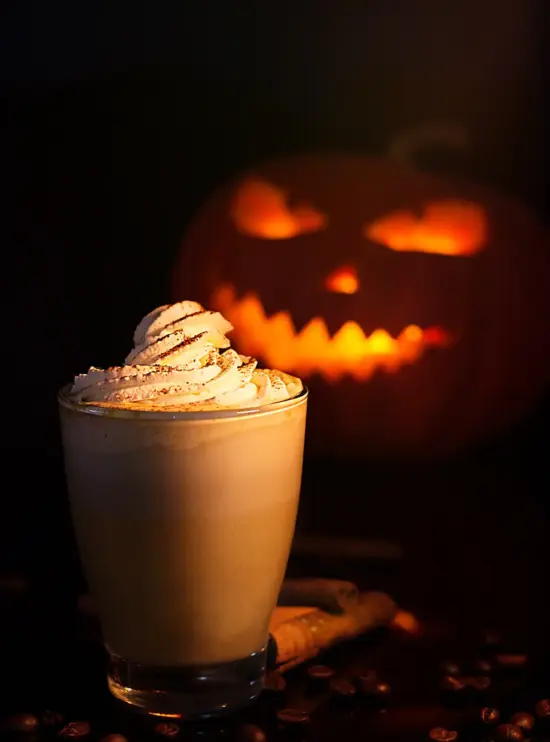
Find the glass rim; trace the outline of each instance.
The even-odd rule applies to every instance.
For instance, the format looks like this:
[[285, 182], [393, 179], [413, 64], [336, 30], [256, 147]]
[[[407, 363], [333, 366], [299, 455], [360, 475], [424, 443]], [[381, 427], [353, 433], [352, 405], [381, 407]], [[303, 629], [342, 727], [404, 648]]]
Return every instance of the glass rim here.
[[87, 402], [74, 401], [67, 395], [71, 385], [70, 383], [63, 386], [58, 392], [57, 401], [60, 406], [77, 413], [120, 419], [147, 420], [186, 420], [190, 421], [224, 419], [228, 419], [260, 415], [266, 414], [294, 407], [306, 401], [309, 395], [309, 389], [304, 385], [299, 393], [288, 399], [251, 407], [189, 411], [191, 410], [157, 409], [153, 410], [135, 409], [128, 407], [104, 407], [99, 404]]

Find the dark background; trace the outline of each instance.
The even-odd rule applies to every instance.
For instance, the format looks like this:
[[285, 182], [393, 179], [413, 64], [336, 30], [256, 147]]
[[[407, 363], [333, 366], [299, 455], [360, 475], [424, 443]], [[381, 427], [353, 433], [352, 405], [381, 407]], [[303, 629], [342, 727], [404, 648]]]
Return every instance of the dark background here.
[[[55, 396], [59, 386], [90, 365], [114, 364], [125, 354], [137, 319], [167, 299], [170, 275], [182, 232], [202, 200], [215, 185], [252, 162], [281, 153], [333, 147], [383, 154], [398, 135], [415, 127], [446, 125], [464, 132], [469, 145], [444, 166], [524, 199], [545, 221], [550, 221], [548, 169], [548, 4], [543, 0], [445, 1], [428, 0], [268, 3], [252, 2], [46, 3], [22, 1], [1, 6], [2, 168], [7, 194], [4, 228], [4, 338], [5, 482], [0, 555], [3, 572], [28, 571], [42, 584], [76, 584], [80, 579], [69, 523], [60, 454]], [[437, 569], [418, 589], [440, 591], [442, 601], [460, 602], [441, 586], [449, 570], [455, 575], [451, 585], [470, 579], [476, 601], [500, 572], [536, 586], [544, 574], [548, 479], [544, 462], [547, 399], [499, 439], [466, 456], [420, 472], [380, 471], [362, 465], [352, 473], [362, 483], [343, 499], [341, 479], [320, 476], [310, 461], [300, 527], [362, 536], [383, 534], [409, 542], [413, 577], [436, 555]], [[527, 579], [518, 564], [527, 551], [531, 559]], [[496, 606], [507, 604], [497, 588], [488, 592]], [[525, 599], [512, 613], [525, 612]]]

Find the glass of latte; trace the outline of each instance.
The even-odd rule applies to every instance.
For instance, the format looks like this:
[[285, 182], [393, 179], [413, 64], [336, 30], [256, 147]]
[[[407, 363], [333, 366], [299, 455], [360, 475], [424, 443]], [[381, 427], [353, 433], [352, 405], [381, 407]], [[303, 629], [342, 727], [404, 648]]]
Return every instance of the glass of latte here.
[[70, 507], [83, 567], [100, 621], [108, 659], [108, 686], [115, 697], [148, 713], [197, 718], [225, 714], [250, 702], [263, 689], [269, 621], [282, 583], [294, 530], [300, 490], [308, 392], [299, 379], [279, 371], [258, 368], [257, 362], [232, 350], [227, 335], [232, 328], [224, 317], [190, 300], [154, 309], [136, 327], [132, 349], [121, 366], [102, 369], [93, 367], [62, 389], [58, 396]]

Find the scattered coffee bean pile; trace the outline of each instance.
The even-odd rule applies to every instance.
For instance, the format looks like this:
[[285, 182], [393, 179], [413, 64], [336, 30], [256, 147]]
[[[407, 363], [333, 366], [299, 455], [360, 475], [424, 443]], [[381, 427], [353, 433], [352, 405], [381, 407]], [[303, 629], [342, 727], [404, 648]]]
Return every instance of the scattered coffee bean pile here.
[[[318, 661], [294, 669], [284, 676], [276, 672], [268, 675], [264, 692], [258, 702], [237, 719], [192, 725], [179, 720], [142, 717], [123, 711], [101, 711], [101, 722], [62, 712], [63, 708], [13, 713], [2, 721], [0, 736], [12, 742], [60, 742], [64, 739], [80, 739], [84, 742], [135, 742], [192, 738], [191, 727], [204, 742], [216, 739], [241, 742], [265, 742], [292, 738], [324, 741], [346, 736], [356, 739], [423, 739], [427, 742], [550, 742], [550, 692], [542, 695], [540, 682], [530, 691], [530, 659], [526, 654], [502, 652], [502, 643], [495, 633], [489, 633], [481, 646], [475, 646], [476, 656], [466, 659], [438, 660], [428, 668], [422, 648], [418, 649], [417, 667], [431, 678], [431, 701], [407, 701], [409, 690], [402, 678], [414, 678], [410, 659], [401, 660], [400, 651], [394, 652], [401, 662], [391, 672], [369, 666], [369, 654], [358, 644], [358, 661], [353, 657], [354, 644], [347, 644], [347, 660], [340, 662], [338, 652], [327, 655], [325, 664]], [[387, 655], [381, 646], [376, 664], [383, 668]], [[386, 641], [400, 641], [390, 633]]]

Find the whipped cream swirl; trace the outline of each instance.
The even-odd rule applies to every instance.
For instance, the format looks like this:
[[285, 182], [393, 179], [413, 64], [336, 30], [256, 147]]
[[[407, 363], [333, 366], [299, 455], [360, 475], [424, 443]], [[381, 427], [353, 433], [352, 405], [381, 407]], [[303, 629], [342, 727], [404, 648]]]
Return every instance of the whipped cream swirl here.
[[91, 367], [86, 374], [76, 376], [69, 395], [74, 401], [118, 405], [135, 404], [178, 407], [198, 406], [202, 408], [223, 407], [229, 408], [254, 407], [291, 398], [301, 391], [302, 385], [299, 379], [279, 371], [258, 369], [256, 360], [239, 354], [232, 348], [226, 334], [234, 328], [219, 312], [205, 310], [198, 302], [183, 301], [175, 304], [158, 307], [143, 318], [134, 332], [134, 346], [125, 359], [125, 365], [103, 369]]

